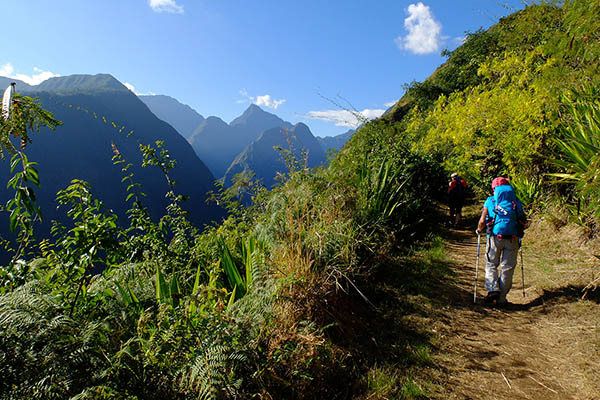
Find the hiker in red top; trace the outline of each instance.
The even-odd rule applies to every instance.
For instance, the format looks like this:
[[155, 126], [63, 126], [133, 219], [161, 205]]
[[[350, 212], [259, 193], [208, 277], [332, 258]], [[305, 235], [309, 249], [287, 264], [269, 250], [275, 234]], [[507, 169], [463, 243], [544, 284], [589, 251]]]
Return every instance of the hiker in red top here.
[[451, 180], [449, 183], [448, 191], [449, 199], [449, 209], [450, 223], [455, 227], [461, 222], [462, 214], [462, 208], [464, 203], [465, 197], [465, 193], [467, 185], [464, 179], [460, 177], [456, 172], [451, 175]]

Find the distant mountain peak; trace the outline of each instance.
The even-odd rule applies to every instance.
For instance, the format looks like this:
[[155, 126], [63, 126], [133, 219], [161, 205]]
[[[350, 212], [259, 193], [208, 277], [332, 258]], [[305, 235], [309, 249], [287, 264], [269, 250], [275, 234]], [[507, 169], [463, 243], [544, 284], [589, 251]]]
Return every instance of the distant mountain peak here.
[[302, 122], [298, 122], [295, 126], [294, 124], [294, 128], [300, 128], [309, 130], [309, 128], [306, 124]]
[[228, 127], [228, 124], [219, 117], [213, 116], [208, 116], [204, 121], [203, 125], [211, 125], [220, 126], [227, 125]]
[[274, 114], [267, 112], [257, 105], [252, 103], [244, 112], [243, 114], [231, 121], [230, 125], [233, 126], [247, 124], [252, 124], [257, 123], [263, 125], [266, 121], [266, 125], [275, 126], [279, 125], [282, 126], [286, 123], [284, 121]]

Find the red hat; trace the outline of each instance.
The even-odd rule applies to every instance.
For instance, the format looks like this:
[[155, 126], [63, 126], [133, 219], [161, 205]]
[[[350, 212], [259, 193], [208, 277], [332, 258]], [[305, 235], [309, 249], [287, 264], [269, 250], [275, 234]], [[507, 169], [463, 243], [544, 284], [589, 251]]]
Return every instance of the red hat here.
[[492, 189], [494, 189], [498, 186], [507, 185], [509, 185], [509, 180], [506, 178], [502, 177], [498, 177], [492, 180]]

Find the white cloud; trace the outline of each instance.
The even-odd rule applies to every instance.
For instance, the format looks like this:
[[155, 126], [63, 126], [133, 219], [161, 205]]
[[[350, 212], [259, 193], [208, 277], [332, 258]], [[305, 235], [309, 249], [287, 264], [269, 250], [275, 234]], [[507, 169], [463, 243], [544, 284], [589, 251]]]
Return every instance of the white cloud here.
[[239, 104], [249, 101], [257, 105], [261, 106], [265, 106], [276, 110], [278, 107], [286, 102], [286, 99], [274, 99], [268, 94], [260, 96], [250, 96], [246, 90], [244, 88], [238, 92], [248, 100], [237, 100], [238, 105]]
[[13, 73], [14, 72], [14, 68], [9, 62], [1, 67], [0, 68], [0, 76], [10, 77]]
[[397, 101], [392, 101], [390, 102], [384, 103], [384, 106], [387, 108], [391, 107], [396, 104]]
[[129, 90], [137, 96], [153, 96], [157, 95], [153, 92], [145, 93], [141, 93], [137, 91], [133, 85], [127, 82], [123, 82], [123, 85]]
[[272, 99], [270, 95], [267, 94], [262, 96], [257, 96], [255, 103], [257, 105], [264, 105], [264, 106], [272, 108], [276, 110], [279, 106], [285, 103], [287, 101], [284, 99]]
[[453, 38], [453, 42], [454, 42], [456, 46], [459, 46], [465, 43], [466, 39], [466, 36], [460, 36], [462, 37], [457, 37]]
[[149, 4], [153, 11], [158, 12], [164, 12], [180, 14], [184, 14], [184, 7], [177, 4], [175, 0], [149, 0]]
[[127, 82], [123, 82], [123, 85], [129, 90], [133, 93], [137, 95], [139, 95], [139, 94], [135, 89], [135, 87], [131, 84]]
[[45, 71], [37, 67], [33, 67], [34, 74], [30, 75], [23, 74], [19, 73], [14, 74], [14, 68], [10, 62], [0, 67], [0, 75], [10, 78], [20, 80], [28, 84], [33, 86], [37, 85], [46, 80], [53, 77], [59, 77], [59, 74], [55, 74], [49, 71]]
[[442, 28], [441, 24], [435, 20], [429, 6], [424, 5], [422, 2], [409, 5], [408, 10], [409, 15], [404, 21], [405, 27], [409, 35], [399, 37], [394, 40], [400, 49], [409, 51], [416, 54], [427, 54], [439, 51], [442, 44], [441, 32]]
[[386, 110], [381, 109], [366, 109], [359, 112], [354, 112], [347, 110], [334, 110], [310, 111], [303, 117], [310, 119], [315, 119], [330, 122], [334, 122], [336, 126], [356, 128], [367, 120], [369, 120], [380, 117]]

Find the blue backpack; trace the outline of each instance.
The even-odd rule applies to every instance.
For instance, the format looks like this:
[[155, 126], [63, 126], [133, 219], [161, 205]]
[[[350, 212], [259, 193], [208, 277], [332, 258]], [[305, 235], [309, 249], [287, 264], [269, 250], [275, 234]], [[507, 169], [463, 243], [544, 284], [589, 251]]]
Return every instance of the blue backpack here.
[[495, 187], [493, 203], [494, 205], [493, 210], [488, 210], [488, 214], [493, 220], [493, 224], [492, 233], [498, 237], [518, 235], [521, 236], [521, 233], [519, 229], [519, 214], [522, 213], [522, 208], [511, 185], [502, 185]]

